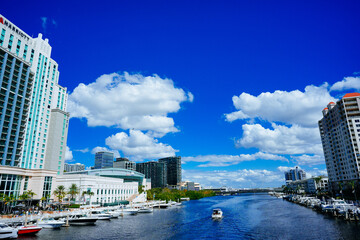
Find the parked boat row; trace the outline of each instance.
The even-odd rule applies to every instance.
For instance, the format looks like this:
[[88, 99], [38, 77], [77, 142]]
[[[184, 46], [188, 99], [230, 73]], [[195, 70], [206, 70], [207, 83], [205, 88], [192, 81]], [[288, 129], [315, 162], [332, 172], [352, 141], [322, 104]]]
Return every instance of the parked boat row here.
[[44, 229], [54, 229], [66, 226], [72, 226], [95, 225], [96, 221], [106, 220], [108, 221], [114, 218], [122, 217], [128, 215], [134, 215], [144, 213], [152, 213], [154, 208], [158, 208], [161, 209], [181, 206], [181, 203], [160, 201], [154, 201], [146, 203], [138, 203], [131, 206], [119, 206], [95, 208], [86, 208], [74, 211], [58, 212], [50, 214], [26, 215], [21, 217], [3, 218], [0, 223], [0, 239], [11, 238], [16, 238], [22, 235], [33, 235]]
[[345, 220], [354, 221], [359, 221], [360, 217], [360, 208], [352, 203], [346, 201], [341, 199], [336, 199], [332, 198], [327, 200], [322, 200], [315, 197], [311, 197], [299, 195], [288, 195], [277, 193], [269, 193], [269, 194], [288, 201], [296, 203], [322, 213], [331, 215], [335, 217], [341, 218]]

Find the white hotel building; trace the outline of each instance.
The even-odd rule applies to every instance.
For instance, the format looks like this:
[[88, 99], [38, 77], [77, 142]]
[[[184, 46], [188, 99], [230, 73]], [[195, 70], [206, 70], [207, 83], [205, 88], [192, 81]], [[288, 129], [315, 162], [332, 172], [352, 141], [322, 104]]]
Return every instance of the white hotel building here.
[[66, 111], [67, 97], [66, 89], [58, 84], [59, 78], [58, 64], [51, 58], [51, 47], [47, 39], [42, 39], [42, 34], [39, 34], [37, 38], [32, 38], [0, 14], [0, 47], [8, 54], [14, 55], [21, 61], [30, 65], [30, 71], [34, 74], [33, 79], [32, 92], [26, 126], [25, 136], [22, 146], [19, 150], [21, 153], [20, 162], [11, 166], [16, 166], [28, 169], [40, 169], [55, 170], [59, 174], [63, 172], [63, 166], [65, 155], [67, 136], [69, 115]]
[[323, 109], [323, 118], [318, 122], [319, 126], [321, 138], [330, 185], [332, 189], [337, 189], [337, 182], [345, 182], [360, 179], [360, 153], [359, 149], [360, 143], [360, 93], [348, 93], [336, 103], [330, 102], [327, 107]]

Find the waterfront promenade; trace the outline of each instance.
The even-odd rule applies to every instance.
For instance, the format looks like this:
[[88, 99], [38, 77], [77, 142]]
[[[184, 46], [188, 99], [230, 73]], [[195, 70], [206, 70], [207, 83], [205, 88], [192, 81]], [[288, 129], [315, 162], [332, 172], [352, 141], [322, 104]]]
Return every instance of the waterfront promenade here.
[[[88, 240], [95, 239], [328, 239], [356, 239], [356, 236], [360, 236], [360, 225], [354, 222], [350, 222], [338, 219], [318, 213], [312, 210], [287, 201], [264, 194], [245, 194], [237, 196], [218, 196], [185, 202], [182, 207], [163, 209], [154, 209], [153, 213], [128, 216], [108, 221], [98, 221], [95, 226], [85, 226], [61, 228], [60, 230], [43, 229], [37, 236], [30, 239], [57, 239], [64, 240], [72, 239], [79, 240], [84, 239]], [[219, 221], [213, 221], [210, 216], [212, 208], [222, 208], [225, 217]]]

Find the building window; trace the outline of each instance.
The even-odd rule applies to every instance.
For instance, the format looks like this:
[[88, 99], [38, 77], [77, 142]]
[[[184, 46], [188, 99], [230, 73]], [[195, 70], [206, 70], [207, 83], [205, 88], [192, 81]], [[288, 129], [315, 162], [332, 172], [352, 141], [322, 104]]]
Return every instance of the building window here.
[[0, 38], [0, 46], [3, 46], [3, 44], [5, 36], [5, 31], [6, 33], [5, 29], [2, 29], [1, 35]]
[[23, 59], [26, 59], [28, 49], [28, 45], [25, 45], [23, 55]]
[[1, 193], [8, 196], [12, 196], [16, 198], [19, 196], [21, 183], [22, 177], [17, 175], [7, 174], [0, 174], [0, 193]]
[[21, 41], [22, 40], [18, 40], [16, 48], [16, 55], [18, 56], [20, 51]]
[[29, 176], [25, 176], [24, 185], [24, 186], [23, 190], [26, 191], [27, 191], [28, 186]]
[[45, 176], [44, 184], [43, 189], [43, 196], [41, 196], [47, 199], [51, 196], [52, 178], [51, 176], [50, 176]]
[[13, 41], [13, 37], [14, 37], [11, 33], [8, 45], [8, 49], [11, 51]]

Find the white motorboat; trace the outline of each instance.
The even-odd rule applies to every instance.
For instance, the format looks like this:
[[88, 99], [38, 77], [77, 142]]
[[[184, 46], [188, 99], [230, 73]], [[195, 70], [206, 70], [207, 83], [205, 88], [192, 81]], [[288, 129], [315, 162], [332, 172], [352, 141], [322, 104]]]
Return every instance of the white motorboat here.
[[43, 218], [39, 220], [38, 225], [39, 226], [43, 228], [51, 228], [49, 229], [59, 228], [63, 226], [64, 224], [65, 226], [65, 222], [60, 220], [56, 220], [53, 218]]
[[223, 217], [223, 213], [221, 209], [213, 209], [212, 218], [213, 219], [221, 219]]
[[42, 228], [42, 227], [34, 225], [29, 225], [31, 226], [19, 226], [17, 227], [18, 231], [18, 235], [20, 236], [29, 235], [34, 235], [38, 233]]
[[89, 225], [95, 225], [95, 222], [99, 219], [96, 217], [89, 216], [85, 214], [77, 213], [79, 214], [74, 214], [70, 216], [69, 217], [68, 221], [70, 225], [82, 225], [80, 226]]
[[122, 208], [118, 210], [115, 212], [119, 212], [122, 215], [136, 215], [139, 211], [139, 209], [133, 208]]
[[111, 216], [111, 218], [118, 218], [120, 215], [120, 213], [116, 211], [107, 211], [106, 213], [110, 214]]
[[171, 204], [167, 203], [163, 203], [159, 204], [159, 207], [163, 209], [167, 208], [171, 206]]
[[153, 212], [153, 208], [147, 207], [143, 207], [139, 209], [138, 212], [139, 213], [152, 213]]
[[0, 223], [0, 239], [17, 238], [18, 236], [18, 230], [15, 228], [10, 227], [7, 225], [3, 223]]
[[90, 212], [90, 216], [95, 217], [99, 218], [97, 219], [100, 220], [110, 220], [112, 218], [111, 214], [103, 212], [104, 211], [95, 210], [91, 210]]

